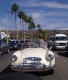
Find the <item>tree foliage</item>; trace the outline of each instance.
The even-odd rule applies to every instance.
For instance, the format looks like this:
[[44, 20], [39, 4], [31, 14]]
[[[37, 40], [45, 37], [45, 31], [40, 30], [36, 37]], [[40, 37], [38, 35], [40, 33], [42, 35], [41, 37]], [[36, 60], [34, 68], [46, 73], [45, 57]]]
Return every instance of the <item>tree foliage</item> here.
[[[24, 31], [24, 22], [25, 24], [25, 30], [26, 28], [26, 23], [28, 23], [29, 36], [30, 34], [32, 36], [30, 33], [30, 31], [33, 31], [33, 36], [37, 36], [35, 37], [41, 38], [45, 37], [45, 33], [46, 35], [45, 31], [42, 30], [40, 24], [36, 24], [38, 25], [36, 26], [34, 21], [33, 20], [32, 16], [27, 16], [23, 11], [19, 10], [19, 6], [15, 3], [14, 3], [11, 8], [13, 14], [14, 12], [15, 14], [15, 20], [16, 18], [16, 13], [18, 12], [17, 16], [20, 18], [20, 30], [22, 27]], [[36, 34], [34, 31], [36, 27], [38, 28], [38, 32]], [[21, 20], [22, 20], [22, 21], [21, 22]], [[21, 24], [22, 24], [22, 25], [21, 26]], [[27, 35], [27, 34], [26, 33], [26, 35]], [[21, 35], [20, 36], [21, 38]]]

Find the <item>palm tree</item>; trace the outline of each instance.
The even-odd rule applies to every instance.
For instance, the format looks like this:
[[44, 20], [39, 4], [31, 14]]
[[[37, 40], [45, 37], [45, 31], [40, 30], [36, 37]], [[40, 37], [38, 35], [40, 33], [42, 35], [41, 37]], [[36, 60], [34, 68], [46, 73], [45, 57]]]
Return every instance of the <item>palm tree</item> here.
[[38, 24], [37, 26], [38, 30], [40, 28], [40, 24]]
[[18, 14], [17, 14], [20, 19], [20, 31], [22, 29], [21, 24], [22, 15], [22, 11], [19, 11]]
[[28, 24], [28, 28], [29, 32], [29, 39], [30, 37], [30, 30], [33, 28], [30, 26], [32, 21], [33, 21], [33, 19], [30, 15], [28, 18], [28, 22], [27, 20]]
[[17, 37], [16, 37], [18, 40], [18, 32], [16, 22], [16, 13], [18, 12], [19, 6], [15, 3], [14, 3], [11, 8], [12, 12], [13, 15], [14, 13], [15, 17], [15, 28], [17, 32]]
[[30, 24], [33, 20], [31, 16], [29, 16], [28, 19], [28, 29], [31, 29], [29, 28]]
[[[26, 35], [26, 25], [28, 21], [28, 17], [25, 13], [24, 16], [24, 18], [23, 19], [25, 24], [24, 31], [25, 35]], [[25, 37], [25, 36], [24, 36], [24, 37]]]
[[25, 22], [25, 26], [24, 31], [26, 28], [26, 23], [28, 22], [28, 18], [26, 14], [24, 12], [22, 19], [23, 17], [24, 24]]
[[23, 12], [22, 12], [22, 18], [21, 16], [22, 20], [22, 28], [24, 32], [24, 17], [25, 13]]
[[[30, 35], [30, 31], [32, 28], [31, 23], [33, 20], [33, 19], [30, 15], [28, 18], [28, 27], [29, 33]], [[29, 37], [30, 39], [30, 36]]]
[[34, 39], [34, 31], [35, 27], [36, 27], [34, 22], [32, 21], [30, 25], [31, 26], [30, 29], [33, 30], [33, 41]]
[[22, 12], [22, 23], [23, 35], [23, 41], [25, 36], [24, 27], [24, 20], [25, 14], [26, 13]]

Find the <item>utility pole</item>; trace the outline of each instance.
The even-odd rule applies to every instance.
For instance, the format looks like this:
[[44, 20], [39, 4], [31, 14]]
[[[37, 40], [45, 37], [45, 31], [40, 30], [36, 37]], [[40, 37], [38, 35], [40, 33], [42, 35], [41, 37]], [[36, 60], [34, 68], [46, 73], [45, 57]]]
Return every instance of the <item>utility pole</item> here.
[[8, 13], [12, 11], [8, 11], [7, 8], [5, 12], [6, 12], [6, 32], [7, 38], [6, 36], [7, 43], [8, 45]]
[[6, 9], [6, 32], [7, 38], [6, 36], [7, 43], [8, 45], [8, 11]]

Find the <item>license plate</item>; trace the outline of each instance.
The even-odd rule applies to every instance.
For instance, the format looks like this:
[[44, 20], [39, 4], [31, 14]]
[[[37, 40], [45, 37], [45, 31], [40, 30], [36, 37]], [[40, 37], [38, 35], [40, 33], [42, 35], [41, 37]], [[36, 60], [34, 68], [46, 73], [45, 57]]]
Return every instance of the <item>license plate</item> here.
[[36, 63], [34, 64], [39, 63], [40, 63], [40, 61], [34, 60], [28, 60], [27, 63]]
[[35, 60], [31, 61], [31, 63], [40, 63], [40, 61], [38, 60]]

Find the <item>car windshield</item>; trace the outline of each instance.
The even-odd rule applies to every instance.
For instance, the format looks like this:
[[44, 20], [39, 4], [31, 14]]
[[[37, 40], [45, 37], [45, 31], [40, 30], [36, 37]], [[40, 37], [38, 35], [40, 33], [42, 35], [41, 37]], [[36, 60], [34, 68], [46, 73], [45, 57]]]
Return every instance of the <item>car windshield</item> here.
[[56, 37], [56, 40], [68, 40], [68, 37]]
[[40, 42], [32, 42], [32, 46], [30, 47], [35, 48], [43, 47], [41, 48], [47, 48], [47, 46], [46, 42], [41, 42], [41, 46], [40, 47]]

